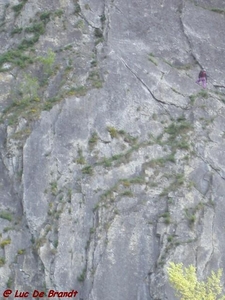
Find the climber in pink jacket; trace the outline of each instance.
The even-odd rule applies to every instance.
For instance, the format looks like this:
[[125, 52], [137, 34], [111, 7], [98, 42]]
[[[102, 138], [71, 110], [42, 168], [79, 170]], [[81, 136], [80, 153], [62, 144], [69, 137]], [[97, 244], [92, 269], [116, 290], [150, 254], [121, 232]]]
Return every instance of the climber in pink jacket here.
[[207, 75], [205, 70], [201, 70], [199, 74], [199, 77], [197, 81], [195, 82], [199, 84], [201, 83], [202, 86], [205, 90], [207, 81]]

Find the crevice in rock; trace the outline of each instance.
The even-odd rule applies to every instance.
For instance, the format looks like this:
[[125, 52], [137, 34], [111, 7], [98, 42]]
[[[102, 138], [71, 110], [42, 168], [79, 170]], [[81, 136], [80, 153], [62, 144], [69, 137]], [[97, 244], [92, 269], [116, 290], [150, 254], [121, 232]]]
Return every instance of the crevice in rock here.
[[182, 31], [186, 40], [188, 44], [190, 49], [190, 53], [195, 63], [202, 69], [203, 69], [203, 67], [199, 61], [198, 60], [195, 54], [194, 55], [192, 44], [190, 39], [188, 35], [185, 30], [185, 25], [183, 19], [183, 12], [185, 8], [185, 0], [182, 0], [180, 6], [180, 22]]
[[105, 44], [107, 44], [109, 31], [110, 31], [110, 4], [105, 0], [103, 6], [103, 12], [101, 16], [102, 29], [104, 34], [104, 40]]
[[225, 88], [225, 86], [224, 85], [212, 84], [215, 88]]
[[211, 233], [212, 233], [211, 236], [211, 252], [207, 261], [206, 261], [205, 265], [203, 269], [203, 274], [206, 274], [207, 268], [211, 261], [213, 257], [215, 249], [213, 235], [214, 230], [215, 218], [215, 211], [213, 208], [213, 216], [212, 220]]
[[[58, 121], [59, 117], [62, 112], [63, 107], [64, 103], [65, 102], [62, 102], [58, 105], [60, 105], [59, 110], [58, 108], [57, 114], [54, 120], [54, 121], [51, 126], [53, 134], [53, 137], [56, 133], [56, 125]], [[64, 96], [62, 99], [65, 101], [65, 100]]]
[[133, 71], [131, 67], [123, 60], [125, 59], [119, 58], [125, 66], [136, 78], [147, 90], [155, 101], [158, 102], [161, 107], [170, 115], [172, 115], [171, 114], [168, 109], [166, 109], [164, 105], [173, 106], [177, 108], [184, 109], [189, 109], [186, 107], [182, 107], [177, 105], [173, 103], [168, 103], [162, 100], [157, 98], [145, 82], [137, 75], [135, 71]]
[[214, 170], [221, 178], [221, 179], [225, 180], [225, 176], [221, 175], [221, 173], [219, 173], [223, 170], [219, 169], [218, 169], [211, 164], [210, 162], [205, 159], [200, 155], [197, 155], [198, 159], [199, 158], [205, 163], [209, 166], [210, 166], [210, 168]]

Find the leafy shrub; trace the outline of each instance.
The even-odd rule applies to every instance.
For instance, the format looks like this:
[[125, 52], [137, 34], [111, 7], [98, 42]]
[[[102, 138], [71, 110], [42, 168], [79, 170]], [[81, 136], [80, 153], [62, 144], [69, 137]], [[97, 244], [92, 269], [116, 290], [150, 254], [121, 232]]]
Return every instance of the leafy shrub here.
[[38, 79], [29, 75], [25, 74], [24, 75], [24, 80], [21, 85], [21, 93], [23, 97], [23, 100], [19, 102], [24, 102], [25, 105], [28, 105], [27, 100], [31, 101], [32, 100], [38, 99], [38, 92], [39, 86]]
[[29, 56], [25, 55], [19, 50], [9, 50], [9, 51], [0, 55], [0, 66], [1, 68], [4, 63], [11, 63], [20, 67], [23, 68], [28, 64], [26, 63], [31, 63], [34, 61]]
[[196, 268], [192, 265], [188, 267], [183, 267], [182, 263], [177, 264], [170, 262], [167, 270], [168, 272], [169, 281], [171, 285], [176, 291], [178, 295], [181, 299], [190, 300], [209, 300], [224, 299], [224, 295], [221, 295], [223, 286], [221, 282], [222, 271], [221, 269], [216, 272], [212, 271], [210, 276], [204, 281], [198, 281], [196, 272]]

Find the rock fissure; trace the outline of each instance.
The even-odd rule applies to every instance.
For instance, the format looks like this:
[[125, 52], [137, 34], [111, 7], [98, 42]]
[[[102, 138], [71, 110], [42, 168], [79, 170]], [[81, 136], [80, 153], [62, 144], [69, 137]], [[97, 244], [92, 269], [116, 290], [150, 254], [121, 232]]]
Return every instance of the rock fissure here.
[[182, 30], [182, 31], [187, 42], [189, 46], [190, 52], [193, 59], [199, 66], [202, 70], [203, 68], [203, 67], [199, 61], [198, 60], [196, 56], [193, 51], [193, 47], [190, 39], [185, 29], [185, 25], [184, 22], [183, 17], [182, 17], [184, 12], [185, 6], [185, 0], [182, 0], [181, 3], [180, 18], [180, 22]]
[[[125, 66], [136, 78], [147, 90], [155, 101], [159, 103], [162, 108], [170, 115], [170, 111], [167, 109], [166, 109], [164, 105], [173, 106], [177, 108], [185, 109], [185, 107], [181, 107], [173, 103], [168, 103], [162, 100], [157, 98], [153, 93], [146, 83], [140, 78], [124, 60], [125, 59], [119, 58]], [[187, 107], [186, 109], [188, 109]]]
[[203, 268], [203, 273], [207, 274], [208, 267], [214, 256], [215, 248], [214, 243], [214, 239], [213, 234], [214, 230], [215, 214], [215, 210], [213, 209], [212, 208], [213, 212], [212, 222], [210, 235], [211, 244], [210, 242], [211, 246], [211, 248], [210, 246], [211, 251], [206, 262], [205, 263], [204, 270]]
[[225, 180], [225, 175], [223, 175], [219, 172], [223, 170], [219, 169], [212, 165], [212, 163], [211, 163], [206, 159], [200, 155], [197, 156], [203, 161], [209, 166], [210, 166], [210, 168], [214, 170], [221, 178], [221, 179]]

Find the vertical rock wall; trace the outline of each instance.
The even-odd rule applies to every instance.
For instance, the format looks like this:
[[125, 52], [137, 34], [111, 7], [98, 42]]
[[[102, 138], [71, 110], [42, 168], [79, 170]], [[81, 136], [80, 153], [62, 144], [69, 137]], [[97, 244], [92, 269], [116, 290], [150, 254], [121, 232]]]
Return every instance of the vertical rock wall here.
[[[7, 288], [34, 291], [32, 289], [64, 291], [77, 290], [79, 300], [116, 299], [146, 300], [153, 299], [174, 299], [174, 294], [167, 282], [166, 267], [168, 260], [196, 265], [200, 279], [205, 277], [211, 269], [216, 270], [224, 265], [223, 219], [225, 166], [224, 153], [224, 58], [224, 10], [221, 1], [214, 2], [206, 1], [110, 1], [54, 1], [51, 5], [45, 1], [24, 1], [20, 3], [1, 1], [1, 24], [0, 41], [3, 46], [0, 57], [1, 117], [1, 151], [0, 170], [1, 174], [0, 241], [0, 286], [2, 291]], [[195, 84], [200, 68], [205, 68], [210, 76], [206, 90]]]

